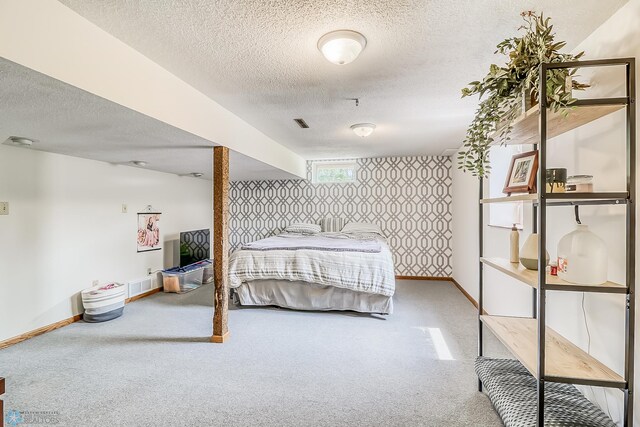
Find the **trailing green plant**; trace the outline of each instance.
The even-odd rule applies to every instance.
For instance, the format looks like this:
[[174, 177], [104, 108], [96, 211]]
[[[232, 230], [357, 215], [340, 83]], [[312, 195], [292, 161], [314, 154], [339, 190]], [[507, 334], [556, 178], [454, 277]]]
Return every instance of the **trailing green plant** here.
[[[478, 94], [480, 101], [474, 118], [467, 131], [463, 147], [458, 156], [458, 168], [480, 178], [488, 176], [490, 169], [488, 154], [490, 146], [496, 142], [503, 144], [508, 142], [514, 120], [522, 113], [523, 97], [530, 95], [535, 100], [539, 99], [540, 64], [580, 60], [584, 53], [572, 54], [560, 53], [566, 42], [556, 42], [550, 19], [531, 11], [520, 14], [525, 22], [518, 30], [524, 32], [523, 36], [509, 38], [498, 44], [495, 53], [507, 56], [508, 62], [502, 67], [492, 64], [483, 80], [471, 82], [462, 91], [462, 98]], [[589, 86], [574, 80], [576, 69], [549, 69], [547, 73], [546, 91], [547, 95], [547, 105], [552, 111], [567, 114], [571, 105], [576, 101], [572, 94], [572, 90], [583, 90]]]

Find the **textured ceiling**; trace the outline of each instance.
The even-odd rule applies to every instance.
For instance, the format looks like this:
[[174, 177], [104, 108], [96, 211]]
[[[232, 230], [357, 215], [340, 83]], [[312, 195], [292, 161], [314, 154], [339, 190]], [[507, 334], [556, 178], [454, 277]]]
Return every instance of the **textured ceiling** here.
[[[51, 152], [119, 164], [126, 164], [133, 160], [147, 161], [149, 169], [181, 175], [197, 172], [203, 173], [203, 179], [212, 179], [212, 143], [206, 140], [42, 74], [4, 59], [0, 58], [0, 144], [10, 136], [22, 136], [37, 140], [31, 149]], [[230, 158], [230, 175], [233, 180], [293, 178], [294, 176], [253, 159], [231, 151]]]
[[[559, 38], [567, 40], [569, 49], [584, 39], [628, 0], [316, 0], [217, 0], [146, 1], [134, 0], [60, 0], [66, 5], [181, 78], [271, 137], [307, 158], [324, 158], [421, 154], [440, 154], [444, 149], [459, 146], [475, 106], [475, 99], [460, 100], [460, 88], [467, 82], [480, 78], [495, 58], [492, 54], [497, 43], [505, 37], [513, 35], [520, 24], [519, 12], [528, 9], [543, 11], [553, 19]], [[317, 40], [323, 33], [342, 28], [357, 30], [368, 38], [368, 46], [357, 61], [345, 66], [336, 66], [325, 60], [316, 49]], [[348, 128], [356, 122], [373, 122], [379, 126], [368, 139], [357, 138]], [[306, 120], [311, 129], [301, 129], [291, 120], [300, 117]], [[345, 99], [361, 97], [360, 108]]]

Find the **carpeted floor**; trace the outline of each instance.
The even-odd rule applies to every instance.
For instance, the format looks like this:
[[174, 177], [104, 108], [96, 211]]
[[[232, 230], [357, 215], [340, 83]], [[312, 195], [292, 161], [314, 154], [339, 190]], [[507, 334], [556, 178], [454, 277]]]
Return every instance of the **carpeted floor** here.
[[[210, 344], [213, 293], [210, 285], [185, 295], [158, 294], [126, 306], [124, 317], [102, 324], [78, 323], [0, 351], [0, 376], [8, 377], [5, 411], [52, 411], [61, 426], [439, 426], [501, 426], [486, 396], [477, 392], [473, 363], [476, 352], [476, 310], [450, 282], [398, 281], [394, 314], [386, 317], [341, 313], [311, 313], [272, 308], [245, 308], [229, 311], [230, 341], [224, 344]], [[488, 345], [492, 351], [502, 352], [494, 339]]]

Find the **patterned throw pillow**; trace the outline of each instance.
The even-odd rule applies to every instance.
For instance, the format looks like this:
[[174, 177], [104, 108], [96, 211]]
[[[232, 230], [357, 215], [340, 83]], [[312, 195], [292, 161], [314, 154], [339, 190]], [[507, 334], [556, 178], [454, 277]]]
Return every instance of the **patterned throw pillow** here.
[[308, 234], [315, 234], [320, 233], [321, 229], [320, 225], [307, 223], [293, 223], [285, 228], [285, 232], [293, 233]]
[[346, 222], [344, 218], [337, 218], [327, 217], [321, 220], [321, 228], [323, 232], [337, 232], [341, 231], [344, 226]]

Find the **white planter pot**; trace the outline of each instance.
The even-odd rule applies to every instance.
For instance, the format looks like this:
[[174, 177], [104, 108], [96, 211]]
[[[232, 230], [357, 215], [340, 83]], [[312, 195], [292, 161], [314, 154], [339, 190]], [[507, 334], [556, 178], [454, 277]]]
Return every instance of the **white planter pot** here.
[[[539, 237], [537, 233], [533, 233], [528, 236], [520, 250], [520, 261], [523, 266], [528, 269], [533, 270], [538, 270], [538, 247]], [[545, 267], [548, 263], [549, 259], [549, 254], [545, 249]]]

